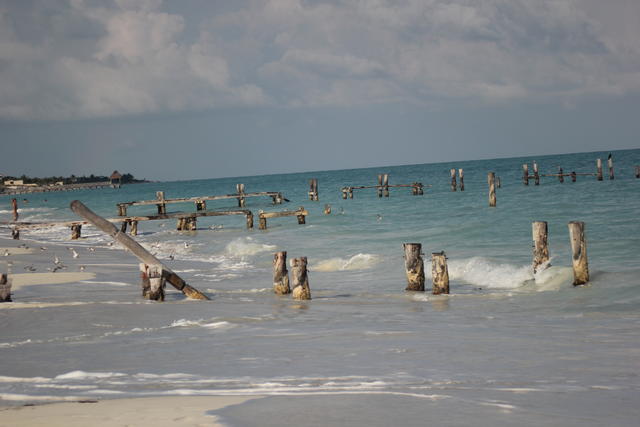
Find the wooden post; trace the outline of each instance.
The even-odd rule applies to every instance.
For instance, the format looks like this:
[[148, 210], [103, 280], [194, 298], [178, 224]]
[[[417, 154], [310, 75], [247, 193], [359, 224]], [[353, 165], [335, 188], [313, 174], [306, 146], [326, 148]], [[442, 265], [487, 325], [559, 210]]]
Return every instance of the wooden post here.
[[11, 230], [12, 239], [15, 240], [19, 240], [20, 233], [18, 228], [17, 227], [13, 227]]
[[573, 274], [574, 278], [573, 283], [574, 286], [583, 285], [589, 281], [589, 277], [586, 242], [584, 232], [584, 222], [573, 221], [568, 224], [570, 235], [570, 241], [572, 252], [572, 256]]
[[184, 229], [185, 223], [185, 218], [178, 218], [177, 221], [176, 225], [176, 229], [177, 231], [181, 231]]
[[286, 267], [286, 261], [287, 251], [282, 251], [274, 254], [273, 267], [273, 287], [275, 294], [279, 295], [283, 295], [291, 293], [289, 282], [288, 271]]
[[558, 176], [560, 184], [561, 183], [565, 182], [564, 181], [563, 168], [561, 167], [559, 167]]
[[195, 205], [196, 205], [196, 209], [197, 211], [201, 211], [206, 210], [206, 201], [204, 200], [196, 200]]
[[245, 188], [244, 184], [236, 184], [236, 188], [238, 196], [238, 206], [240, 207], [244, 207], [245, 205], [244, 189]]
[[418, 195], [419, 190], [417, 182], [413, 182], [412, 185], [412, 195]]
[[459, 172], [460, 190], [460, 191], [464, 191], [464, 172], [462, 168], [461, 168], [457, 171]]
[[313, 201], [317, 201], [319, 200], [318, 191], [318, 183], [316, 178], [312, 178], [310, 181], [310, 184], [309, 199]]
[[150, 286], [147, 298], [150, 300], [160, 301], [164, 301], [165, 295], [164, 289], [165, 287], [165, 280], [162, 265], [154, 264], [156, 265], [149, 265], [147, 266], [149, 282]]
[[350, 199], [353, 199], [353, 187], [349, 187], [348, 190], [348, 194]]
[[407, 281], [406, 291], [424, 291], [425, 276], [424, 273], [424, 264], [421, 251], [421, 243], [403, 243], [404, 252], [405, 266]]
[[451, 191], [454, 192], [457, 190], [456, 177], [456, 170], [452, 168], [450, 171], [451, 183]]
[[323, 211], [325, 215], [327, 215], [331, 214], [331, 205], [329, 204], [325, 204], [324, 209], [324, 211]]
[[537, 162], [534, 161], [533, 164], [534, 176], [535, 184], [536, 186], [540, 184], [540, 178], [539, 173], [538, 166]]
[[278, 192], [274, 200], [274, 204], [282, 204], [283, 198], [282, 194], [279, 192]]
[[121, 227], [120, 231], [123, 233], [126, 233], [127, 229], [127, 226], [129, 221], [126, 220], [121, 222]]
[[443, 250], [442, 252], [432, 253], [432, 276], [433, 288], [432, 292], [434, 295], [445, 294], [449, 294], [449, 278], [445, 252]]
[[294, 258], [290, 260], [291, 272], [293, 289], [292, 294], [293, 299], [298, 300], [310, 300], [311, 296], [307, 271], [307, 257], [302, 257], [298, 258]]
[[389, 197], [389, 176], [388, 174], [384, 174], [383, 177], [384, 196], [387, 197]]
[[131, 223], [130, 235], [137, 236], [138, 232], [138, 222], [137, 220], [132, 220]]
[[636, 178], [640, 178], [640, 165], [636, 165], [635, 168], [635, 176]]
[[8, 278], [7, 274], [2, 273], [0, 276], [0, 302], [12, 302], [11, 295], [11, 288], [12, 284], [11, 279]]
[[253, 229], [254, 224], [252, 211], [251, 213], [249, 210], [246, 215], [246, 225], [247, 229]]
[[18, 207], [17, 200], [14, 198], [13, 197], [11, 204], [12, 202], [13, 220], [14, 222], [17, 221], [19, 216], [18, 211]]
[[70, 206], [73, 212], [82, 217], [113, 238], [114, 240], [122, 245], [141, 261], [149, 265], [158, 264], [163, 267], [163, 275], [166, 280], [188, 297], [196, 299], [208, 300], [208, 297], [189, 285], [169, 268], [164, 265], [138, 243], [125, 234], [119, 231], [112, 223], [97, 215], [85, 206], [79, 201], [75, 199]]
[[577, 178], [577, 175], [575, 171], [572, 171], [570, 175], [571, 175], [571, 178], [572, 182], [576, 182]]
[[528, 185], [529, 183], [529, 177], [528, 166], [527, 164], [523, 164], [523, 181], [524, 185]]
[[533, 251], [533, 270], [534, 274], [545, 269], [549, 266], [548, 234], [548, 226], [546, 221], [536, 221], [532, 223]]
[[[259, 216], [259, 229], [262, 230], [266, 230], [267, 228], [267, 222], [266, 218], [260, 215]], [[260, 210], [259, 213], [261, 213], [264, 211]]]
[[611, 180], [615, 179], [614, 178], [613, 160], [611, 154], [609, 154], [608, 161], [607, 161], [609, 173], [609, 179]]
[[603, 180], [602, 161], [601, 159], [597, 159], [596, 165], [597, 167], [597, 179], [598, 181], [602, 181]]
[[348, 195], [348, 189], [347, 187], [343, 187], [342, 190], [342, 199], [347, 199]]
[[127, 214], [127, 208], [126, 204], [121, 203], [117, 205], [118, 211], [118, 216], [126, 216]]
[[165, 191], [157, 191], [156, 194], [157, 201], [161, 202], [157, 204], [157, 208], [158, 214], [166, 214], [166, 205], [164, 202], [165, 197], [164, 192]]
[[381, 198], [383, 194], [383, 189], [382, 184], [383, 176], [382, 174], [378, 174], [378, 189], [377, 187], [378, 193], [378, 197]]
[[150, 288], [150, 282], [149, 280], [147, 267], [149, 267], [144, 263], [139, 263], [139, 267], [141, 280], [142, 298], [148, 299], [149, 292]]
[[495, 173], [493, 172], [489, 172], [488, 174], [489, 196], [489, 206], [492, 207], [496, 207], [497, 201], [496, 202], [495, 183]]
[[76, 224], [71, 226], [71, 240], [76, 240], [80, 238], [81, 236], [81, 231], [82, 225], [80, 224]]

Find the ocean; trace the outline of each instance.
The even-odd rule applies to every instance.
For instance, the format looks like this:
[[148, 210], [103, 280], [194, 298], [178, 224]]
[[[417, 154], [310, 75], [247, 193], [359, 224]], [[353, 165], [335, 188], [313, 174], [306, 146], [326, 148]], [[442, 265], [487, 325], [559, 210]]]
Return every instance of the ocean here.
[[[613, 152], [615, 180], [609, 180], [606, 166], [607, 152], [584, 153], [199, 180], [125, 185], [115, 189], [18, 195], [21, 221], [53, 221], [78, 219], [68, 206], [75, 198], [103, 217], [115, 217], [117, 202], [154, 199], [156, 190], [171, 198], [235, 193], [236, 183], [245, 183], [245, 192], [280, 191], [290, 201], [273, 206], [269, 197], [246, 198], [246, 207], [256, 215], [255, 230], [246, 230], [244, 216], [198, 218], [198, 231], [176, 231], [175, 220], [140, 222], [138, 240], [190, 284], [210, 296], [212, 301], [191, 301], [169, 286], [164, 304], [141, 299], [137, 259], [115, 245], [100, 230], [84, 225], [81, 240], [70, 242], [68, 227], [21, 231], [21, 243], [47, 249], [12, 261], [0, 260], [0, 270], [21, 274], [29, 264], [43, 272], [54, 253], [73, 271], [94, 272], [96, 278], [75, 283], [23, 287], [13, 293], [14, 303], [0, 304], [0, 406], [71, 400], [176, 395], [250, 395], [267, 396], [217, 413], [230, 426], [299, 425], [492, 425], [635, 426], [640, 418], [640, 230], [640, 179], [634, 178], [634, 165], [640, 165], [640, 149]], [[275, 251], [287, 251], [289, 258], [307, 256], [312, 300], [295, 302], [288, 296], [274, 296], [272, 289], [272, 262]], [[591, 281], [585, 286], [573, 287], [568, 226], [569, 221], [584, 221]], [[428, 292], [407, 292], [402, 243], [422, 243]], [[556, 177], [542, 177], [540, 186], [522, 184], [522, 164], [537, 161], [541, 174], [573, 171], [595, 173], [597, 157], [603, 159], [605, 180], [583, 175], [560, 184]], [[531, 222], [548, 221], [551, 267], [533, 275]], [[378, 173], [389, 173], [389, 184], [424, 183], [424, 196], [413, 196], [410, 188], [390, 188], [390, 198], [378, 198], [375, 189], [354, 190], [354, 199], [343, 200], [340, 188], [351, 185], [376, 185]], [[432, 295], [430, 253], [447, 252], [451, 295]], [[309, 211], [305, 225], [298, 225], [295, 217], [269, 219], [267, 230], [257, 230], [257, 211], [293, 210], [301, 206]], [[496, 208], [488, 207], [487, 174], [491, 170], [501, 179]], [[450, 191], [449, 169], [464, 168], [465, 191]], [[237, 209], [236, 200], [206, 202], [209, 210]], [[308, 201], [309, 179], [318, 178], [320, 201]], [[12, 196], [1, 196], [0, 215], [10, 221]], [[154, 214], [155, 206], [129, 207], [128, 214]], [[168, 204], [167, 211], [195, 211], [194, 204]], [[303, 396], [315, 396], [314, 406], [301, 409]], [[81, 256], [73, 258], [66, 246], [73, 245]], [[332, 214], [323, 214], [324, 204], [331, 204]]]

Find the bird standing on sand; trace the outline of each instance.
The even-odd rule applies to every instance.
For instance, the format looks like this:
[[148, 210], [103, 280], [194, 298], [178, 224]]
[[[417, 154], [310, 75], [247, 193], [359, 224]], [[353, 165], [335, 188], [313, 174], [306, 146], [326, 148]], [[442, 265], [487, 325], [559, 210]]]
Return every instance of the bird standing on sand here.
[[76, 250], [72, 248], [72, 250], [71, 248], [73, 258], [78, 258], [79, 256], [79, 254], [75, 251]]
[[60, 260], [57, 255], [54, 254], [54, 263], [55, 265], [59, 265], [60, 264]]
[[6, 249], [5, 248], [4, 256], [9, 256], [10, 254], [8, 250]]
[[44, 251], [48, 249], [45, 247], [40, 247], [40, 250], [43, 251]]
[[90, 246], [88, 250], [91, 252], [95, 252], [95, 248], [91, 247]]

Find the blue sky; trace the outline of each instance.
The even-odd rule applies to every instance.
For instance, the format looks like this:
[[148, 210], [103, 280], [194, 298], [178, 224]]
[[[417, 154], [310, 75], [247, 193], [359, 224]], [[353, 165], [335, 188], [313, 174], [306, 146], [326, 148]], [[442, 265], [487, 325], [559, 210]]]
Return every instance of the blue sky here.
[[447, 0], [361, 1], [277, 0], [265, 1], [57, 0], [0, 1], [0, 174], [17, 175], [109, 174], [114, 169], [151, 179], [169, 180], [347, 168], [640, 147], [640, 2], [633, 0]]

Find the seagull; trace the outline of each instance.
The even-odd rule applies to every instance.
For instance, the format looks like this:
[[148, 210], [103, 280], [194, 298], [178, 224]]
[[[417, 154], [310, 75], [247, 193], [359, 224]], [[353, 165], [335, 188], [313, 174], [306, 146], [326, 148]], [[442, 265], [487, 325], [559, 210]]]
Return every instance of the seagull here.
[[74, 258], [78, 258], [79, 256], [79, 254], [74, 250], [76, 249], [71, 248], [72, 253], [73, 257]]
[[80, 271], [84, 271], [85, 270], [85, 266], [83, 265], [79, 267]]
[[27, 265], [29, 266], [25, 266], [24, 269], [32, 272], [37, 270], [36, 269], [33, 265]]
[[377, 220], [379, 223], [382, 219], [383, 218], [381, 214], [377, 214]]
[[60, 264], [60, 260], [57, 255], [54, 255], [54, 264], [58, 265]]
[[189, 248], [189, 244], [186, 242], [184, 242], [184, 247], [185, 249]]
[[10, 255], [9, 251], [6, 249], [5, 250], [4, 255], [5, 257]]
[[48, 249], [45, 247], [40, 247], [40, 250], [43, 251], [44, 251]]
[[172, 260], [174, 260], [174, 256], [173, 253], [169, 255], [169, 259]]
[[90, 246], [88, 250], [92, 252], [95, 252], [95, 248], [91, 247]]
[[113, 242], [108, 242], [107, 245], [109, 246], [113, 246]]

